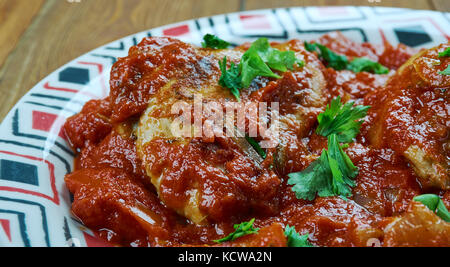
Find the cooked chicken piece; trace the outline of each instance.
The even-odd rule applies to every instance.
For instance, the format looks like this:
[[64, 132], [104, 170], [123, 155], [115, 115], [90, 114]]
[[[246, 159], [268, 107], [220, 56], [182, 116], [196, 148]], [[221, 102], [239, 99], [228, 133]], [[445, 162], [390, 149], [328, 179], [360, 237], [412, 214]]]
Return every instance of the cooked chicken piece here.
[[270, 102], [278, 102], [280, 115], [279, 136], [274, 136], [272, 139], [278, 143], [276, 149], [269, 150], [269, 156], [272, 154], [274, 158], [275, 168], [278, 174], [283, 175], [302, 170], [308, 166], [318, 156], [312, 154], [308, 150], [302, 139], [308, 135], [310, 131], [317, 121], [318, 114], [324, 111], [327, 101], [326, 87], [327, 85], [324, 75], [325, 68], [313, 53], [306, 52], [302, 43], [298, 40], [292, 40], [286, 43], [273, 46], [280, 50], [288, 50], [295, 51], [306, 63], [305, 67], [300, 71], [290, 72], [286, 72], [280, 80], [271, 83], [250, 95], [252, 101], [272, 103]]
[[385, 229], [384, 242], [384, 246], [393, 247], [430, 246], [450, 246], [450, 223], [445, 222], [425, 206], [422, 203], [413, 201], [410, 205], [409, 210], [403, 215], [394, 219]]
[[[195, 48], [191, 46], [179, 51], [185, 54], [177, 56], [193, 59], [186, 64], [172, 66], [171, 72], [179, 73], [167, 79], [165, 84], [161, 86], [149, 100], [148, 108], [141, 117], [137, 132], [137, 145], [138, 153], [142, 159], [147, 172], [156, 188], [160, 199], [169, 207], [198, 224], [205, 223], [207, 218], [213, 220], [222, 220], [243, 212], [247, 212], [251, 208], [263, 207], [266, 212], [275, 211], [278, 200], [274, 199], [280, 179], [272, 172], [263, 170], [250, 159], [232, 140], [227, 138], [207, 140], [203, 141], [203, 138], [179, 138], [173, 134], [171, 126], [179, 114], [172, 114], [172, 107], [181, 100], [189, 107], [193, 107], [195, 94], [200, 95], [204, 101], [217, 101], [222, 103], [233, 98], [229, 90], [218, 85], [220, 74], [218, 63], [226, 54], [229, 60], [238, 61], [243, 53], [236, 50], [227, 50], [216, 52], [212, 50]], [[168, 40], [173, 47], [187, 45], [175, 40]], [[155, 47], [155, 51], [146, 51], [145, 53], [166, 52]], [[156, 69], [164, 69], [166, 66], [157, 66]], [[205, 114], [199, 114], [204, 119]], [[156, 65], [160, 62], [150, 63]]]
[[403, 155], [410, 163], [424, 187], [432, 187], [444, 189], [450, 189], [450, 148], [449, 144], [450, 132], [450, 76], [439, 74], [450, 64], [450, 57], [438, 57], [438, 53], [444, 51], [450, 44], [443, 44], [435, 48], [423, 51], [412, 58], [404, 65], [387, 82], [385, 89], [368, 96], [365, 100], [374, 107], [369, 111], [369, 116], [374, 123], [369, 133], [370, 142], [377, 148], [388, 147]]
[[450, 183], [449, 176], [449, 172], [448, 161], [447, 163], [447, 167], [445, 167], [437, 161], [433, 160], [433, 158], [422, 149], [416, 145], [411, 145], [404, 153], [404, 155], [410, 162], [415, 172], [424, 182], [424, 184], [436, 187], [443, 189], [449, 189]]
[[[276, 196], [281, 181], [271, 169], [267, 168], [271, 163], [269, 158], [263, 162], [255, 159], [252, 153], [235, 138], [208, 136], [181, 138], [173, 133], [172, 128], [174, 121], [179, 117], [179, 113], [173, 114], [171, 108], [180, 101], [184, 101], [186, 107], [194, 107], [196, 94], [202, 96], [203, 102], [216, 101], [219, 110], [223, 110], [224, 106], [234, 100], [229, 90], [217, 85], [221, 74], [218, 63], [225, 56], [232, 62], [238, 63], [243, 53], [243, 47], [231, 50], [218, 50], [202, 49], [187, 45], [175, 40], [169, 39], [163, 42], [171, 42], [174, 48], [178, 42], [184, 49], [175, 49], [180, 57], [193, 59], [186, 63], [175, 65], [166, 73], [162, 73], [166, 81], [149, 97], [147, 109], [141, 117], [137, 131], [137, 150], [146, 170], [157, 190], [159, 197], [165, 205], [198, 224], [229, 219], [240, 214], [249, 213], [272, 215], [277, 212], [279, 200]], [[322, 73], [314, 67], [321, 64], [315, 56], [304, 50], [299, 43], [275, 46], [280, 49], [293, 49], [296, 53], [297, 57], [306, 61], [306, 68], [296, 67], [295, 71], [284, 73], [283, 78], [279, 80], [260, 78], [256, 79], [249, 89], [241, 91], [242, 104], [252, 101], [280, 101], [280, 112], [283, 120], [293, 125], [296, 132], [303, 134], [308, 132], [318, 112], [324, 108], [326, 101], [323, 96], [325, 82]], [[156, 46], [148, 46], [144, 44], [153, 41], [147, 40], [140, 45], [147, 48], [142, 50], [143, 55], [157, 53], [173, 53]], [[154, 70], [167, 69], [163, 62], [153, 62], [150, 57], [147, 65], [154, 66]], [[200, 115], [203, 122], [211, 115], [211, 111], [204, 110]], [[187, 132], [197, 133], [199, 129], [189, 125]], [[266, 91], [273, 89], [268, 98]], [[258, 120], [247, 116], [246, 120]], [[170, 77], [168, 73], [177, 73]]]

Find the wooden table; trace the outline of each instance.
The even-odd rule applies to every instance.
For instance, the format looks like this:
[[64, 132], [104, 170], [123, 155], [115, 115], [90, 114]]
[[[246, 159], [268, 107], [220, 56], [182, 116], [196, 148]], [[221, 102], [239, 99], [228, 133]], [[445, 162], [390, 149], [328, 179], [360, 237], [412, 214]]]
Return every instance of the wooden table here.
[[326, 5], [369, 5], [403, 7], [444, 11], [450, 11], [450, 0], [444, 0], [0, 0], [0, 119], [2, 120], [17, 101], [31, 88], [43, 78], [65, 63], [97, 47], [130, 34], [163, 25], [193, 18], [238, 11], [267, 8], [309, 5], [313, 6]]

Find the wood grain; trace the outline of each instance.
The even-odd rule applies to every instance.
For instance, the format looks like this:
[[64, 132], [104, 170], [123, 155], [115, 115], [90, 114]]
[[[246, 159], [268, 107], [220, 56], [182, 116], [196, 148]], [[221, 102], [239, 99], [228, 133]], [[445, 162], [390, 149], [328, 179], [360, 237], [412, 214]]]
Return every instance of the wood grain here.
[[27, 0], [18, 0], [14, 1], [6, 0], [0, 0], [0, 67], [2, 66], [6, 58], [16, 45], [20, 37], [29, 25], [34, 17], [38, 12], [45, 0], [35, 0], [31, 1]]
[[29, 0], [0, 0], [0, 120], [2, 120], [12, 107], [29, 89], [46, 76], [65, 63], [97, 47], [130, 34], [163, 25], [193, 18], [243, 10], [281, 7], [313, 5], [377, 5], [414, 8], [421, 9], [436, 9], [442, 11], [449, 11], [449, 0], [381, 0], [381, 3], [371, 3], [367, 0], [185, 0]]
[[[400, 7], [404, 8], [425, 9], [434, 9], [434, 7], [430, 1], [424, 0], [379, 0], [379, 2], [374, 1], [362, 0], [357, 1], [353, 0], [245, 0], [245, 9], [271, 8], [280, 7], [303, 6], [326, 6], [335, 5], [374, 6]], [[449, 0], [442, 0], [445, 1]]]
[[[38, 15], [22, 36], [14, 51], [7, 59], [0, 70], [0, 119], [2, 120], [17, 101], [31, 88], [38, 82], [57, 68], [71, 60], [97, 47], [136, 32], [183, 20], [223, 13], [240, 11], [240, 0], [153, 0], [149, 1], [131, 0], [83, 0], [79, 3], [70, 3], [64, 0], [47, 0], [42, 7]], [[6, 0], [7, 2], [20, 1], [29, 3], [36, 0]], [[15, 11], [16, 15], [21, 16], [21, 11]], [[4, 14], [0, 13], [0, 18]]]
[[437, 10], [444, 12], [450, 12], [450, 1], [448, 0], [431, 0], [431, 2], [433, 6], [434, 9]]

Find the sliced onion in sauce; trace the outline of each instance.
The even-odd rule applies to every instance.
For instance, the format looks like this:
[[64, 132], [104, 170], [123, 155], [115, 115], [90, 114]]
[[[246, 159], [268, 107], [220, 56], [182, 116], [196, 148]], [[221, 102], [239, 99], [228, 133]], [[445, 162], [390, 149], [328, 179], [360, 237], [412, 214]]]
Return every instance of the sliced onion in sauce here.
[[363, 207], [368, 208], [369, 204], [373, 202], [375, 200], [372, 198], [370, 198], [357, 193], [355, 193], [353, 199], [357, 204]]

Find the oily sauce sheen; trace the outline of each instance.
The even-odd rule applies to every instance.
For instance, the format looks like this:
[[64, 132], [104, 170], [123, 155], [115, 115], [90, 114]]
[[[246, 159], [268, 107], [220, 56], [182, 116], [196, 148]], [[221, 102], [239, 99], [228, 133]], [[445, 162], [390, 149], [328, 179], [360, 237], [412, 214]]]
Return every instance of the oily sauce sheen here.
[[[138, 45], [131, 48], [127, 57], [119, 59], [112, 68], [110, 85], [112, 90], [108, 99], [88, 101], [80, 113], [68, 119], [64, 127], [66, 135], [77, 154], [74, 171], [65, 178], [67, 186], [74, 195], [72, 212], [81, 222], [113, 245], [130, 246], [200, 246], [217, 245], [214, 241], [234, 232], [233, 225], [255, 218], [259, 233], [220, 244], [224, 246], [286, 246], [285, 225], [294, 226], [300, 234], [310, 233], [309, 241], [316, 246], [367, 246], [373, 237], [386, 246], [421, 245], [449, 246], [450, 242], [450, 226], [411, 199], [415, 196], [430, 192], [436, 194], [450, 207], [450, 193], [448, 185], [449, 135], [449, 82], [444, 78], [436, 77], [428, 65], [418, 60], [395, 72], [419, 51], [403, 46], [361, 44], [350, 41], [340, 33], [330, 33], [316, 40], [334, 51], [351, 57], [366, 57], [391, 69], [388, 75], [378, 75], [365, 72], [338, 71], [327, 67], [316, 55], [305, 50], [302, 41], [294, 40], [282, 44], [273, 43], [279, 50], [293, 50], [306, 61], [306, 68], [280, 73], [281, 79], [257, 78], [249, 88], [241, 92], [242, 101], [280, 102], [280, 113], [283, 125], [280, 137], [283, 147], [267, 151], [267, 158], [259, 165], [249, 159], [239, 146], [229, 138], [179, 140], [165, 137], [160, 133], [142, 141], [140, 136], [147, 134], [144, 122], [170, 117], [170, 104], [177, 100], [192, 100], [193, 94], [200, 92], [207, 100], [234, 101], [230, 91], [217, 85], [220, 74], [218, 60], [225, 56], [237, 64], [249, 44], [228, 50], [201, 49], [171, 38], [146, 38]], [[372, 106], [356, 140], [345, 150], [359, 170], [352, 196], [348, 199], [339, 197], [317, 198], [312, 201], [298, 200], [287, 184], [287, 174], [303, 170], [327, 148], [327, 138], [315, 134], [317, 115], [324, 111], [326, 104], [339, 95], [346, 102]], [[193, 190], [197, 193], [196, 203], [190, 203]], [[433, 230], [424, 226], [425, 217], [427, 222], [433, 222]], [[427, 166], [419, 166], [419, 162], [429, 162]], [[433, 51], [427, 56], [437, 58]]]

